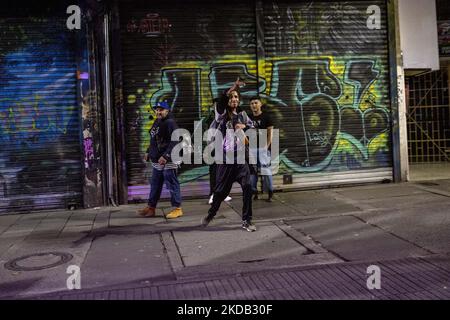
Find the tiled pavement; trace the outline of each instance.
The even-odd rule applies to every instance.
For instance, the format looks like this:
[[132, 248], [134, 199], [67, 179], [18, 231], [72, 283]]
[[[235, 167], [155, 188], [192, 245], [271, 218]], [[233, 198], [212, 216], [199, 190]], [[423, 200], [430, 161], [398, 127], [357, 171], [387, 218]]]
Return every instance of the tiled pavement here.
[[[210, 278], [210, 279], [181, 282], [175, 281], [143, 286], [124, 286], [119, 288], [82, 291], [73, 291], [37, 297], [36, 299], [53, 300], [177, 300], [314, 300], [318, 299], [333, 300], [351, 299], [364, 300], [433, 300], [437, 299], [450, 300], [450, 272], [432, 261], [422, 258], [408, 258], [404, 259], [369, 263], [351, 263], [317, 266], [240, 275], [240, 276]], [[367, 286], [368, 276], [367, 269], [371, 264], [379, 267], [381, 271], [381, 289], [368, 290]]]
[[[239, 228], [241, 201], [239, 197], [221, 208], [220, 214], [211, 226], [199, 229], [199, 221], [208, 208], [204, 200], [185, 201], [183, 206], [187, 213], [182, 218], [171, 221], [165, 220], [163, 212], [169, 207], [162, 203], [155, 218], [147, 219], [137, 216], [135, 211], [139, 206], [129, 205], [72, 211], [38, 212], [30, 214], [0, 216], [0, 267], [11, 260], [42, 252], [64, 252], [74, 256], [71, 261], [52, 268], [23, 272], [0, 268], [0, 299], [100, 299], [205, 300], [228, 299], [236, 300], [349, 299], [450, 299], [448, 290], [450, 278], [449, 234], [450, 182], [442, 181], [431, 186], [421, 184], [373, 185], [326, 190], [278, 193], [274, 203], [255, 202], [255, 221], [259, 231], [255, 233], [245, 233]], [[81, 267], [83, 290], [68, 291], [66, 286], [67, 274], [66, 269], [70, 263]], [[367, 267], [373, 264], [381, 267], [381, 290], [367, 290], [366, 283], [368, 278]], [[41, 258], [32, 257], [20, 262], [27, 266], [44, 266], [48, 263]]]

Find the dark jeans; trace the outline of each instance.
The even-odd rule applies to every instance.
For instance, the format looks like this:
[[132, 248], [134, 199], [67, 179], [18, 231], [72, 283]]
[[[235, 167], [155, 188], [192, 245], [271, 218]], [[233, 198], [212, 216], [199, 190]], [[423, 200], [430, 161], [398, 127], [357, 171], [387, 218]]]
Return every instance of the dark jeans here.
[[150, 182], [150, 189], [151, 187], [148, 203], [149, 207], [156, 208], [158, 202], [161, 194], [164, 182], [171, 195], [171, 205], [177, 208], [181, 206], [181, 198], [180, 185], [177, 176], [177, 169], [163, 170], [158, 170], [153, 167], [152, 176]]
[[216, 183], [216, 173], [217, 165], [218, 164], [214, 163], [209, 166], [210, 188], [210, 191], [209, 196], [213, 195]]
[[243, 197], [242, 220], [249, 222], [252, 220], [252, 187], [250, 179], [250, 170], [248, 164], [216, 164], [216, 182], [214, 193], [213, 202], [208, 212], [211, 215], [215, 216], [220, 207], [221, 204], [230, 192], [234, 182], [238, 182], [240, 184], [243, 191]]

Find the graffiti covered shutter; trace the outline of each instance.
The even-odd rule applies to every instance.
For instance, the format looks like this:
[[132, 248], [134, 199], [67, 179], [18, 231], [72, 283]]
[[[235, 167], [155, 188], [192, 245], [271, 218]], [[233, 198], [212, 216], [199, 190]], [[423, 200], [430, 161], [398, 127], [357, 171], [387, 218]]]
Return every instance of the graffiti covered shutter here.
[[[255, 19], [255, 8], [253, 4], [229, 3], [222, 5], [215, 2], [187, 3], [165, 1], [148, 3], [137, 2], [123, 3], [120, 9], [120, 17], [123, 77], [123, 93], [125, 101], [128, 196], [129, 200], [146, 199], [148, 195], [150, 170], [142, 158], [149, 144], [149, 130], [156, 116], [150, 108], [160, 101], [167, 101], [172, 107], [178, 126], [193, 132], [194, 122], [203, 119], [203, 130], [207, 129], [212, 118], [212, 100], [220, 95], [223, 90], [228, 89], [238, 76], [246, 82], [246, 86], [241, 90], [244, 105], [248, 105], [250, 97], [256, 94], [257, 87]], [[183, 195], [197, 196], [209, 194], [208, 166], [204, 164], [182, 165], [179, 174]], [[164, 188], [163, 197], [169, 196]]]
[[[265, 55], [264, 76], [268, 84], [266, 92], [267, 111], [272, 113], [280, 130], [280, 153], [282, 153], [279, 174], [275, 179], [276, 188], [286, 189], [290, 187], [313, 186], [358, 182], [379, 181], [392, 178], [390, 118], [388, 44], [386, 15], [387, 9], [384, 1], [306, 2], [288, 2], [266, 1], [263, 6], [264, 45]], [[292, 175], [292, 184], [282, 180]]]
[[0, 212], [15, 211], [49, 208], [62, 208], [72, 205], [80, 205], [82, 198], [82, 183], [79, 111], [77, 107], [76, 92], [76, 69], [73, 36], [67, 31], [64, 19], [43, 18], [39, 17], [24, 18], [0, 17], [0, 192]]

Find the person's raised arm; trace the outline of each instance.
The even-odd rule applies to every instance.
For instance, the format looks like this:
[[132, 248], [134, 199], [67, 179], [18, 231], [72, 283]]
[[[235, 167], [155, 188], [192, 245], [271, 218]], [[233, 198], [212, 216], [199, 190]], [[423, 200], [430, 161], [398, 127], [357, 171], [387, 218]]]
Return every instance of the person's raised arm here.
[[228, 105], [229, 95], [232, 91], [239, 91], [239, 87], [245, 86], [245, 83], [238, 77], [236, 81], [234, 83], [228, 90], [224, 90], [221, 95], [218, 102], [217, 101], [216, 109], [217, 113], [221, 115], [225, 112], [227, 105]]
[[242, 81], [241, 81], [239, 77], [238, 77], [234, 84], [233, 84], [231, 88], [226, 91], [226, 95], [228, 96], [231, 92], [235, 90], [239, 90], [240, 87], [245, 86], [245, 83]]

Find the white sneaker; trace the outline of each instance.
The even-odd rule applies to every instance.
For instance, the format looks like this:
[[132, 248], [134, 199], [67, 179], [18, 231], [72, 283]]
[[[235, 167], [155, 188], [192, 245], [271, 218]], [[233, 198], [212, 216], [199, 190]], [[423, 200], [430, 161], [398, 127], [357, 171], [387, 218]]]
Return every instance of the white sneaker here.
[[227, 196], [224, 201], [227, 202], [232, 200], [233, 199], [229, 196]]
[[213, 195], [211, 195], [210, 200], [209, 198], [208, 204], [212, 204], [213, 202]]

